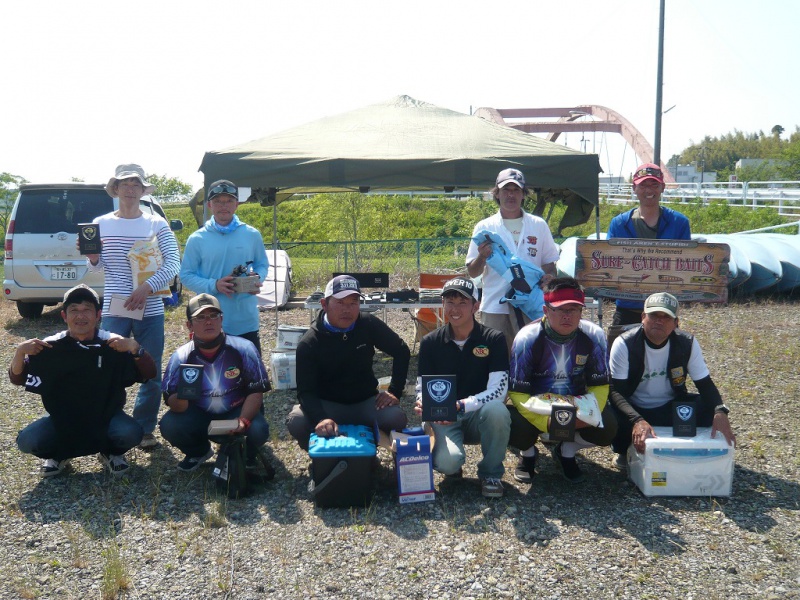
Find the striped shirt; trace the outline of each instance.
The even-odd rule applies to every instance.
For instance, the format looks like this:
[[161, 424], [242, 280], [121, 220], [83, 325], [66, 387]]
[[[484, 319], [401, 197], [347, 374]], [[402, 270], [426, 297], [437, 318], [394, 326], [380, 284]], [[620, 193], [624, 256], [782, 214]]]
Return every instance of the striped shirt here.
[[[180, 269], [180, 255], [176, 239], [167, 222], [161, 216], [144, 214], [134, 219], [119, 218], [114, 212], [95, 218], [93, 222], [99, 224], [101, 233], [102, 251], [98, 264], [93, 266], [87, 259], [89, 271], [105, 273], [104, 302], [102, 316], [108, 316], [111, 294], [130, 296], [134, 290], [132, 269], [127, 255], [136, 241], [150, 239], [155, 233], [163, 259], [163, 264], [147, 282], [154, 291], [168, 287]], [[164, 304], [161, 296], [150, 296], [147, 301], [143, 317], [156, 316], [164, 313]]]

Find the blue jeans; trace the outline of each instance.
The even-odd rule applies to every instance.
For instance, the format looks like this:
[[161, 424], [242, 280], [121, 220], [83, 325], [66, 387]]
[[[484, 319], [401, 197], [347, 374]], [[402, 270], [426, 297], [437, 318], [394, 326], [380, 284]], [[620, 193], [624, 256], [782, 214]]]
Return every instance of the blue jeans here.
[[124, 317], [103, 316], [101, 327], [106, 330], [120, 335], [124, 337], [133, 337], [152, 357], [156, 366], [156, 377], [140, 385], [132, 416], [142, 427], [145, 433], [152, 433], [157, 423], [161, 400], [162, 361], [164, 346], [164, 314], [144, 318], [140, 321]]
[[[186, 411], [178, 413], [170, 410], [163, 415], [160, 424], [160, 429], [162, 437], [180, 450], [188, 457], [200, 457], [206, 454], [210, 447], [208, 432], [208, 425], [213, 420], [220, 420], [237, 419], [241, 413], [242, 405], [223, 413], [209, 413], [190, 404]], [[247, 456], [249, 460], [255, 457], [257, 450], [269, 440], [269, 425], [260, 411], [253, 418], [250, 427], [246, 433], [247, 443]], [[215, 438], [224, 436], [214, 436]]]
[[[20, 451], [29, 454], [45, 459], [51, 458], [59, 461], [69, 458], [73, 458], [79, 455], [71, 448], [61, 446], [58, 441], [56, 428], [51, 416], [45, 416], [35, 421], [20, 431], [17, 437], [17, 444]], [[143, 435], [142, 427], [130, 416], [120, 409], [110, 420], [106, 436], [107, 440], [106, 446], [110, 454], [121, 455], [140, 443]]]
[[481, 444], [483, 459], [476, 465], [479, 479], [492, 478], [502, 478], [505, 469], [503, 464], [510, 434], [511, 420], [508, 409], [502, 402], [495, 401], [484, 405], [480, 409], [464, 414], [456, 422], [449, 425], [441, 425], [430, 423], [435, 435], [435, 443], [433, 453], [433, 465], [436, 470], [446, 475], [451, 475], [457, 472], [464, 464], [466, 458], [464, 444]]

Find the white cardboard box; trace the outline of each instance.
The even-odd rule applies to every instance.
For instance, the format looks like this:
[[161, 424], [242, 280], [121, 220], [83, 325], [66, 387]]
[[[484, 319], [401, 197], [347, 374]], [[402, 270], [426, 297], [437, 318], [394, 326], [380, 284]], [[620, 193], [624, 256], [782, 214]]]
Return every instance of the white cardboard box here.
[[628, 469], [629, 477], [645, 496], [730, 496], [731, 492], [734, 466], [734, 446], [729, 446], [719, 431], [714, 438], [710, 437], [711, 427], [698, 427], [696, 438], [672, 438], [672, 427], [653, 427], [658, 437], [645, 440], [645, 454], [639, 454], [632, 444], [628, 452]]
[[394, 454], [400, 504], [428, 501], [435, 500], [435, 493], [433, 485], [433, 474], [430, 436], [426, 435], [420, 430], [407, 430], [403, 432], [391, 431], [392, 449]]
[[272, 374], [272, 385], [273, 389], [296, 389], [297, 385], [296, 374], [296, 352], [289, 350], [277, 352], [272, 352], [270, 361]]
[[232, 281], [234, 288], [234, 292], [239, 293], [247, 293], [258, 292], [261, 287], [261, 279], [257, 276], [242, 276], [234, 277]]
[[308, 329], [308, 327], [293, 326], [287, 325], [278, 325], [277, 350], [296, 350], [299, 342]]

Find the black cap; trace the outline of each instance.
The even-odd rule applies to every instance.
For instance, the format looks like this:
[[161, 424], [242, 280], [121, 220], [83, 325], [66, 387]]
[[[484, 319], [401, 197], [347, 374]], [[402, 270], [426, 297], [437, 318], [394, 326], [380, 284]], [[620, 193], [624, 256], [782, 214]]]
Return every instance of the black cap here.
[[476, 301], [478, 300], [478, 292], [477, 288], [472, 280], [467, 278], [455, 278], [446, 282], [443, 287], [441, 294], [443, 296], [450, 292], [456, 292], [464, 296], [469, 299]]
[[207, 196], [207, 201], [211, 201], [215, 197], [221, 195], [230, 195], [238, 200], [238, 187], [232, 182], [228, 180], [218, 180], [211, 184], [208, 189]]

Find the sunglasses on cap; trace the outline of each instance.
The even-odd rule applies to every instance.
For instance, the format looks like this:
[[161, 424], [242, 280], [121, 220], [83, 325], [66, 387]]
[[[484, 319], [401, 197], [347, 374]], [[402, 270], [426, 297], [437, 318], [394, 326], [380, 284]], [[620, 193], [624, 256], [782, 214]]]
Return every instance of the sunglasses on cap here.
[[652, 167], [646, 167], [636, 171], [633, 178], [637, 179], [650, 176], [658, 178], [663, 180], [663, 175], [662, 170]]
[[211, 199], [215, 196], [223, 194], [227, 194], [238, 198], [238, 188], [230, 184], [225, 183], [221, 183], [213, 186], [209, 191], [208, 197]]

